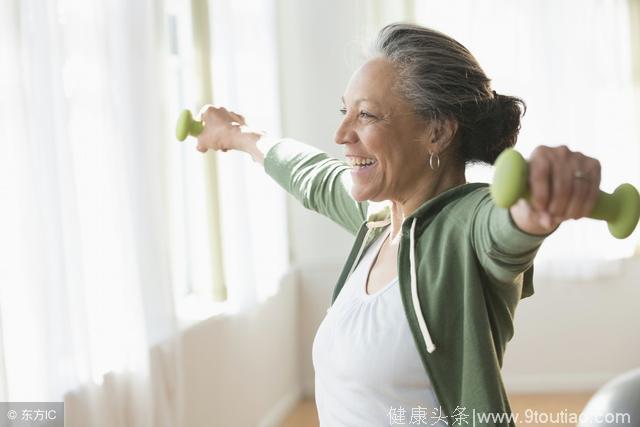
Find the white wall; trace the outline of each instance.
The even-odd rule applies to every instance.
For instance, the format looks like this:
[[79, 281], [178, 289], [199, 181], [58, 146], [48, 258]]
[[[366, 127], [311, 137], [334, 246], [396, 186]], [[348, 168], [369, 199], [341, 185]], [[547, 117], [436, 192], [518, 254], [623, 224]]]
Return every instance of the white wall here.
[[[355, 14], [354, 2], [333, 0], [315, 2], [309, 1], [281, 0], [280, 5], [280, 46], [281, 62], [280, 77], [283, 129], [284, 136], [295, 138], [320, 148], [335, 156], [343, 155], [343, 148], [334, 143], [334, 133], [341, 119], [339, 111], [341, 104], [340, 100], [352, 71], [347, 62], [349, 48], [344, 47], [356, 41], [358, 19]], [[301, 207], [293, 198], [289, 197], [290, 240], [292, 262], [301, 267], [327, 261], [337, 262], [346, 259], [352, 240], [349, 234], [323, 217]], [[325, 286], [332, 287], [333, 283], [329, 282]]]
[[530, 392], [573, 390], [593, 390], [614, 376], [626, 371], [640, 367], [640, 261], [638, 257], [624, 261], [620, 277], [591, 282], [535, 280], [535, 294], [529, 299], [523, 300], [516, 311], [515, 336], [507, 349], [503, 369], [505, 384], [509, 390]]
[[293, 271], [283, 279], [279, 293], [268, 299], [261, 305], [240, 316], [215, 316], [186, 330], [182, 337], [182, 372], [184, 376], [185, 405], [182, 425], [192, 427], [209, 427], [214, 426], [237, 427], [257, 426], [264, 427], [276, 427], [297, 403], [301, 395], [298, 353], [297, 273]]

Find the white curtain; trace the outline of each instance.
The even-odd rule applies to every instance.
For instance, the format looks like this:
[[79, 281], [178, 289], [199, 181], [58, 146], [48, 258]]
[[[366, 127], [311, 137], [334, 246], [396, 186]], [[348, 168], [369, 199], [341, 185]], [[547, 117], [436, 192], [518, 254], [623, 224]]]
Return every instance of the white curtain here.
[[177, 339], [171, 270], [167, 186], [164, 167], [168, 144], [173, 144], [173, 119], [167, 112], [165, 71], [167, 54], [163, 2], [118, 0], [3, 0], [0, 5], [0, 139], [3, 148], [0, 158], [0, 332], [0, 401], [66, 401], [68, 426], [143, 426], [174, 425], [180, 409], [179, 352], [161, 350]]
[[[640, 187], [640, 139], [637, 104], [638, 88], [632, 77], [632, 51], [629, 9], [629, 2], [602, 0], [491, 0], [479, 2], [468, 0], [426, 0], [416, 2], [416, 22], [440, 30], [464, 44], [478, 60], [498, 93], [522, 97], [528, 106], [516, 148], [527, 157], [537, 145], [564, 145], [600, 160], [602, 167], [601, 189], [610, 193], [621, 183], [628, 182]], [[640, 235], [639, 229], [627, 240], [618, 240], [611, 237], [604, 222], [586, 219], [564, 223], [544, 244], [537, 258], [537, 275], [562, 278], [591, 279], [618, 273], [623, 258], [632, 255]], [[473, 167], [467, 174], [468, 180], [491, 182], [493, 169]]]
[[[177, 281], [188, 276], [187, 283], [178, 283], [176, 295], [180, 298], [179, 309], [180, 317], [190, 322], [199, 321], [213, 314], [236, 314], [250, 309], [277, 292], [281, 279], [289, 267], [286, 204], [286, 196], [249, 155], [238, 151], [198, 153], [195, 149], [195, 139], [189, 137], [184, 143], [170, 145], [168, 159], [169, 191], [171, 199], [181, 203], [172, 203], [172, 228], [174, 260], [174, 276]], [[273, 136], [280, 136], [280, 108], [279, 97], [276, 0], [240, 0], [231, 2], [219, 0], [171, 0], [168, 4], [172, 22], [172, 73], [174, 85], [170, 97], [171, 116], [176, 117], [181, 109], [189, 108], [196, 114], [204, 104], [215, 104], [244, 115], [249, 126]], [[222, 278], [227, 299], [210, 298], [213, 278], [220, 276], [211, 260], [217, 256], [207, 232], [214, 222], [219, 222]], [[206, 207], [211, 190], [216, 192], [219, 216], [212, 216]], [[198, 24], [192, 33], [189, 23], [193, 14], [197, 15]], [[218, 183], [212, 188], [212, 176]]]
[[367, 49], [367, 44], [374, 40], [378, 32], [386, 25], [397, 21], [411, 22], [415, 20], [416, 0], [398, 0], [394, 1], [376, 0], [356, 0], [354, 4], [358, 13], [357, 14], [358, 36], [362, 44], [361, 48]]
[[[248, 154], [236, 151], [218, 154], [219, 197], [221, 209], [222, 237], [225, 270], [231, 307], [238, 311], [248, 310], [276, 293], [281, 279], [289, 268], [286, 201], [286, 196], [278, 185], [266, 175], [262, 166], [252, 161]], [[212, 58], [213, 96], [210, 102], [244, 115], [248, 125], [271, 136], [281, 136], [278, 65], [276, 0], [211, 1]]]

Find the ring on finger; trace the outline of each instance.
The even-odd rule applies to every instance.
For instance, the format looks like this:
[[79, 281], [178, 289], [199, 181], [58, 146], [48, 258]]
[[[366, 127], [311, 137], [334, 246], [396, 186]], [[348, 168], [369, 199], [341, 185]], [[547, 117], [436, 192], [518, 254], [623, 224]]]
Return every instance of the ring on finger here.
[[588, 181], [589, 181], [589, 178], [587, 173], [583, 171], [578, 169], [579, 170], [575, 170], [573, 176], [574, 179], [582, 179]]

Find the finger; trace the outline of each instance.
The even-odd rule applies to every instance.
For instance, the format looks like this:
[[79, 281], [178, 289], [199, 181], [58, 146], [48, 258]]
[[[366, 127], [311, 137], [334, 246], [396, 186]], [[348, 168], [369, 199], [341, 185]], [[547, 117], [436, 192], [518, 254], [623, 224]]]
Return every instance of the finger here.
[[208, 148], [204, 146], [199, 145], [196, 147], [198, 151], [202, 153], [206, 153], [208, 150]]
[[573, 169], [568, 166], [571, 153], [566, 146], [561, 146], [559, 150], [555, 150], [555, 156], [553, 156], [553, 166], [552, 195], [548, 210], [552, 216], [561, 217], [566, 217], [565, 212], [573, 190]]
[[578, 219], [582, 217], [585, 210], [585, 204], [587, 201], [592, 186], [587, 170], [586, 157], [580, 153], [574, 153], [574, 162], [573, 171], [579, 170], [587, 173], [587, 179], [579, 179], [572, 176], [572, 191], [567, 204], [565, 215], [567, 218]]
[[215, 111], [215, 107], [213, 105], [209, 104], [204, 104], [206, 105], [203, 105], [198, 114], [201, 120], [203, 118], [206, 113], [211, 111]]
[[529, 187], [531, 190], [531, 196], [530, 201], [535, 210], [542, 212], [546, 212], [551, 195], [551, 189], [550, 185], [552, 177], [551, 161], [542, 150], [537, 150], [536, 159], [530, 162]]
[[599, 191], [601, 177], [600, 162], [595, 159], [589, 158], [588, 162], [590, 166], [588, 174], [590, 181], [589, 192], [587, 196], [581, 213], [581, 217], [588, 217], [593, 211], [597, 202], [599, 196], [600, 190]]
[[574, 219], [578, 219], [584, 216], [585, 207], [590, 191], [591, 183], [584, 179], [574, 179], [572, 189], [572, 193], [565, 212], [565, 217]]
[[564, 221], [564, 218], [552, 215], [547, 212], [538, 212], [538, 220], [540, 224], [544, 227], [549, 230], [556, 229], [557, 225]]
[[548, 226], [549, 230], [555, 230], [563, 221], [564, 223], [565, 218], [559, 217], [551, 217], [550, 225], [549, 228]]
[[599, 188], [592, 183], [589, 187], [589, 190], [586, 197], [582, 207], [580, 214], [580, 218], [585, 217], [589, 217], [593, 211], [597, 202], [599, 194]]
[[233, 119], [234, 120], [241, 125], [246, 125], [245, 120], [243, 116], [234, 112], [230, 111], [229, 112], [229, 113]]

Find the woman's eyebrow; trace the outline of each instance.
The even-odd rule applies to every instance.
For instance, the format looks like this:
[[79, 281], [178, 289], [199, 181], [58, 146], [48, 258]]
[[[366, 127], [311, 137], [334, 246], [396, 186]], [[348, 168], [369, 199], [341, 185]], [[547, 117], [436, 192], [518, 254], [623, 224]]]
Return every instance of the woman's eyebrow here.
[[[378, 104], [377, 102], [367, 98], [362, 97], [364, 98], [359, 98], [355, 101], [355, 105], [357, 105], [361, 102], [366, 101], [374, 104]], [[345, 100], [343, 95], [341, 98], [343, 104], [345, 104]]]

